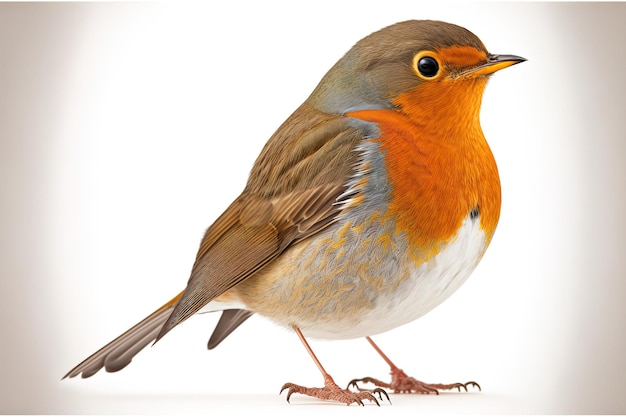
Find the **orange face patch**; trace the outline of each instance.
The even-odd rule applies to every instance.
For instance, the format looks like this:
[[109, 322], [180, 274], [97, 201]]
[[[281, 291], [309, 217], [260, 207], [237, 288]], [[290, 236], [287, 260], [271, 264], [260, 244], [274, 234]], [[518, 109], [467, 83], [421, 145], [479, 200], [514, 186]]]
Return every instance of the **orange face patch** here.
[[450, 67], [465, 68], [479, 65], [487, 61], [487, 57], [486, 53], [470, 46], [451, 46], [451, 47], [440, 49], [438, 52], [440, 59]]

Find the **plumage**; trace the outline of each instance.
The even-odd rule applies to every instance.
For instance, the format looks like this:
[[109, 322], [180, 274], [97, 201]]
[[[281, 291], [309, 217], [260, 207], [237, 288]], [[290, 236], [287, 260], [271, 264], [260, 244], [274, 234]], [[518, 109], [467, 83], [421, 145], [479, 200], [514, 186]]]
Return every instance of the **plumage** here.
[[183, 294], [181, 293], [118, 337], [87, 358], [67, 373], [63, 378], [74, 377], [80, 375], [84, 378], [88, 378], [104, 367], [107, 372], [115, 372], [120, 370], [129, 364], [135, 355], [155, 339], [164, 324], [173, 310], [175, 304]]
[[[158, 340], [193, 314], [203, 311], [225, 310], [207, 346], [212, 349], [255, 312], [296, 330], [325, 377], [325, 388], [314, 390], [287, 383], [288, 398], [295, 392], [360, 404], [364, 398], [378, 402], [372, 395], [339, 389], [317, 360], [304, 338], [310, 336], [336, 339], [368, 336], [379, 333], [416, 319], [443, 301], [467, 279], [491, 241], [500, 213], [500, 185], [496, 163], [480, 128], [479, 115], [483, 91], [489, 74], [524, 60], [518, 57], [490, 55], [478, 37], [460, 26], [434, 21], [408, 21], [392, 25], [362, 39], [335, 64], [304, 103], [273, 134], [257, 158], [243, 192], [207, 230], [203, 238], [185, 290], [134, 327], [71, 370], [66, 376], [91, 376], [102, 367], [112, 372], [125, 367], [136, 353], [153, 340]], [[465, 384], [432, 386], [404, 380], [401, 387], [414, 386], [416, 391], [431, 392], [439, 387], [468, 388]]]

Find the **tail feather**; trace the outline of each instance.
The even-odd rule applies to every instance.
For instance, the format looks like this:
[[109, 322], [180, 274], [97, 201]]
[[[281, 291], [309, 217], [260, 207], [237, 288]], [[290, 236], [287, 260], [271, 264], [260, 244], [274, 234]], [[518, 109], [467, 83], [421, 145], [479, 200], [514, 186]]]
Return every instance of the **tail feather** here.
[[63, 378], [72, 378], [82, 374], [82, 378], [87, 378], [93, 375], [104, 367], [107, 372], [115, 372], [121, 370], [131, 362], [134, 356], [156, 338], [164, 324], [170, 315], [182, 294], [182, 292], [167, 303], [131, 328], [96, 352], [83, 361], [67, 373]]

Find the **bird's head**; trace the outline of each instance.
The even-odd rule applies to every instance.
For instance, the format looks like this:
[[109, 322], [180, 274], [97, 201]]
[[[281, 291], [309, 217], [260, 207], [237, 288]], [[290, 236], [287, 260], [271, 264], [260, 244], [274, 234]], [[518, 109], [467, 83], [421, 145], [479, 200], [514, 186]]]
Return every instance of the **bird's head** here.
[[392, 109], [422, 114], [442, 111], [452, 103], [456, 109], [462, 109], [464, 114], [478, 112], [487, 78], [494, 72], [526, 60], [518, 56], [490, 54], [478, 37], [466, 29], [459, 26], [439, 21], [412, 20], [398, 23], [380, 30], [360, 40], [324, 77], [307, 101], [314, 107], [326, 113], [343, 114], [361, 110]]

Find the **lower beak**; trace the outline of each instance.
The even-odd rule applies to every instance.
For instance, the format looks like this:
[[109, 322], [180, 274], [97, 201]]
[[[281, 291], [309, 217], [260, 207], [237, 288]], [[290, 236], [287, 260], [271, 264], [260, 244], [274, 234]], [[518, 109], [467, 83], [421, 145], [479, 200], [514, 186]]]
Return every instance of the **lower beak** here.
[[471, 69], [467, 70], [464, 75], [479, 76], [489, 75], [494, 73], [500, 70], [525, 61], [527, 60], [525, 58], [513, 55], [499, 55], [487, 54], [487, 62]]

